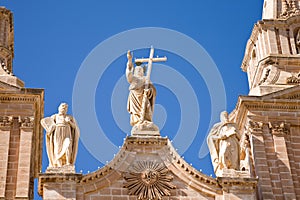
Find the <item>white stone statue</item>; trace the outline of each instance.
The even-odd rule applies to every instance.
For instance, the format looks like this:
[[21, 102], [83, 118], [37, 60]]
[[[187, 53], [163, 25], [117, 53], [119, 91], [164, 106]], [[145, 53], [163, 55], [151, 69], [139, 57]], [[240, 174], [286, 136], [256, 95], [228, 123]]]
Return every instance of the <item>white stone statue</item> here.
[[[127, 80], [130, 84], [127, 108], [131, 116], [130, 119], [130, 125], [134, 126], [139, 123], [152, 123], [152, 119], [154, 108], [156, 94], [156, 90], [153, 84], [150, 82], [146, 89], [146, 76], [144, 76], [144, 68], [140, 66], [140, 63], [137, 63], [137, 66], [135, 68], [133, 67], [132, 58], [130, 51], [128, 51], [127, 56], [128, 60], [127, 64], [126, 73]], [[144, 102], [144, 108], [142, 107]]]
[[[152, 121], [153, 114], [156, 94], [156, 90], [154, 86], [150, 80], [150, 76], [152, 68], [152, 62], [159, 62], [168, 60], [166, 57], [157, 58], [153, 58], [154, 52], [153, 46], [151, 47], [150, 54], [150, 58], [135, 59], [136, 66], [135, 68], [132, 62], [132, 56], [130, 51], [127, 52], [127, 59], [128, 59], [126, 71], [126, 77], [129, 84], [130, 82], [128, 101], [127, 105], [127, 109], [130, 114], [130, 123], [133, 127], [131, 131], [131, 135], [159, 135], [159, 129]], [[140, 65], [145, 62], [148, 63], [147, 72], [145, 77], [144, 68]]]
[[237, 127], [235, 123], [229, 122], [228, 115], [227, 111], [223, 111], [220, 116], [221, 122], [214, 125], [209, 134], [207, 138], [207, 141], [211, 156], [212, 163], [214, 168], [214, 171], [217, 177], [222, 176], [223, 170], [226, 169], [240, 170], [240, 136]]
[[77, 154], [79, 137], [80, 133], [78, 126], [74, 118], [67, 114], [68, 106], [66, 103], [61, 103], [58, 109], [58, 113], [53, 115], [50, 117], [42, 118], [41, 123], [46, 131], [46, 147], [49, 160], [49, 168], [57, 168], [65, 166], [74, 166]]

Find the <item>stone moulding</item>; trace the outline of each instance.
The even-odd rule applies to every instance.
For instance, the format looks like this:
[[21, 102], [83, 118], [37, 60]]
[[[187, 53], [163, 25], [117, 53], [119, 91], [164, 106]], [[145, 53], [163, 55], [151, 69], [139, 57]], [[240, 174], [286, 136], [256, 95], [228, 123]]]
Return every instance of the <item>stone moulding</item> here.
[[163, 163], [159, 163], [155, 161], [138, 161], [132, 165], [131, 171], [125, 174], [124, 179], [128, 182], [123, 186], [129, 190], [129, 195], [137, 195], [137, 198], [142, 200], [143, 199], [151, 200], [158, 199], [162, 199], [163, 196], [171, 196], [171, 189], [175, 189], [177, 187], [170, 182], [174, 179], [172, 175], [168, 175], [169, 171]]
[[[159, 193], [162, 199], [168, 198], [172, 199], [173, 195], [176, 195], [181, 190], [180, 185], [176, 185], [180, 182], [183, 183], [186, 187], [198, 192], [201, 195], [212, 198], [222, 194], [222, 189], [215, 178], [205, 175], [186, 162], [178, 153], [172, 145], [171, 141], [167, 138], [161, 137], [140, 137], [128, 136], [124, 141], [123, 145], [113, 159], [104, 166], [93, 172], [83, 175], [77, 177], [75, 181], [78, 188], [78, 192], [83, 195], [94, 193], [103, 189], [111, 187], [114, 184], [122, 183], [122, 186], [128, 186], [122, 189], [129, 195], [133, 195], [135, 189], [129, 189], [130, 185], [135, 184], [139, 186], [146, 184], [146, 189], [149, 189], [147, 195], [152, 192], [153, 196], [146, 196], [146, 198], [140, 198], [141, 200], [148, 199], [158, 200], [160, 196], [156, 194], [156, 191], [163, 191]], [[43, 188], [46, 183], [54, 181], [61, 176], [55, 177], [60, 174], [44, 173], [46, 174], [39, 174], [44, 178], [39, 180], [39, 194], [43, 196]], [[158, 189], [153, 186], [156, 184], [158, 185]], [[129, 197], [138, 199], [138, 196]], [[172, 197], [167, 197], [169, 193]], [[83, 190], [83, 194], [79, 192]]]
[[43, 193], [43, 184], [46, 183], [50, 183], [48, 182], [55, 183], [69, 181], [73, 181], [78, 182], [81, 180], [82, 176], [82, 174], [66, 173], [48, 173], [44, 174], [40, 173], [39, 175], [38, 192], [41, 196]]
[[258, 178], [238, 178], [222, 177], [218, 177], [217, 180], [220, 185], [224, 191], [229, 192], [234, 189], [237, 190], [239, 190], [245, 192], [246, 190], [250, 191], [252, 190], [254, 191], [256, 189], [258, 181]]

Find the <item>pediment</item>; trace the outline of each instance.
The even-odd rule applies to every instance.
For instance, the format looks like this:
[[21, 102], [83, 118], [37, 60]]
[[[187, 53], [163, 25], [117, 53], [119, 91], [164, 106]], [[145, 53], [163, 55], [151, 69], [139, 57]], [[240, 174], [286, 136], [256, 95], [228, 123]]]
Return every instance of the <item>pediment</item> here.
[[124, 193], [138, 197], [145, 195], [147, 196], [149, 191], [153, 196], [146, 197], [152, 199], [160, 198], [159, 195], [166, 196], [171, 196], [190, 195], [198, 195], [200, 199], [211, 199], [218, 195], [222, 194], [222, 190], [217, 180], [200, 172], [183, 160], [173, 147], [168, 138], [151, 138], [127, 137], [120, 151], [111, 162], [99, 170], [83, 176], [79, 182], [85, 194], [98, 194], [112, 187], [121, 187]]

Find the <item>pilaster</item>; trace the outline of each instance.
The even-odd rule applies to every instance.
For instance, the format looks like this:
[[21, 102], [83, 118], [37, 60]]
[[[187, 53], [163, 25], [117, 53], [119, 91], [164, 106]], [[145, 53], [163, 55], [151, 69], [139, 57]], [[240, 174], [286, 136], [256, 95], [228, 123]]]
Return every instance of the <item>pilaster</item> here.
[[7, 176], [8, 161], [9, 153], [9, 145], [8, 145], [10, 142], [10, 133], [13, 120], [12, 116], [2, 116], [0, 120], [0, 135], [1, 133], [0, 142], [0, 178], [1, 176], [0, 183], [0, 199], [5, 199], [5, 192]]
[[18, 160], [17, 180], [16, 187], [16, 199], [28, 199], [33, 196], [30, 193], [30, 187], [32, 187], [33, 178], [31, 173], [33, 149], [33, 135], [34, 121], [34, 117], [19, 117], [20, 131], [19, 157]]

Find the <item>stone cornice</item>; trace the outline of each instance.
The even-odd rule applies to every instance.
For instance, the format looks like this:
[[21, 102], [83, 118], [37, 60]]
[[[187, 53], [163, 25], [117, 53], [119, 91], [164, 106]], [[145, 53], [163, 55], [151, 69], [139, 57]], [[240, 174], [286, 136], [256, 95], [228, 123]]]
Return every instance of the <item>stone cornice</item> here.
[[255, 189], [257, 186], [258, 182], [258, 178], [238, 178], [222, 177], [218, 177], [217, 180], [220, 185], [224, 191], [229, 192], [229, 191], [234, 189], [235, 190], [255, 190]]
[[266, 123], [273, 120], [281, 116], [268, 116], [267, 112], [273, 112], [275, 111], [285, 113], [289, 112], [289, 116], [284, 116], [285, 120], [289, 123], [294, 124], [299, 124], [297, 117], [300, 117], [300, 99], [297, 98], [300, 97], [300, 86], [295, 86], [295, 87], [263, 96], [240, 96], [237, 103], [235, 108], [232, 112], [231, 115], [233, 119], [239, 126], [239, 130], [245, 128], [241, 126], [245, 121], [248, 112], [264, 112], [265, 114], [259, 118]]
[[41, 96], [41, 94], [43, 98], [44, 92], [44, 90], [42, 89], [22, 89], [20, 90], [1, 91], [0, 89], [0, 102], [4, 103], [9, 102], [7, 103], [16, 102], [36, 102], [40, 100]]

